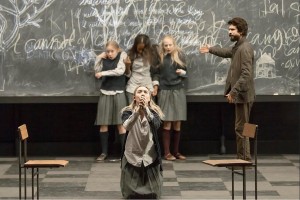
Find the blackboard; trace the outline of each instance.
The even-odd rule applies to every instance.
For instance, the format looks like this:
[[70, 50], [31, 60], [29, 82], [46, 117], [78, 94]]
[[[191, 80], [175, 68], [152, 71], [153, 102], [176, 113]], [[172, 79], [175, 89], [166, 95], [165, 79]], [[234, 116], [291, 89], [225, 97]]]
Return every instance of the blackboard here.
[[224, 59], [207, 54], [199, 55], [198, 48], [206, 43], [223, 47], [232, 45], [228, 37], [227, 28], [227, 21], [233, 17], [238, 16], [245, 18], [248, 22], [249, 26], [248, 40], [253, 44], [255, 51], [255, 83], [257, 95], [299, 95], [299, 39], [300, 6], [298, 0], [169, 0], [24, 0], [16, 1], [0, 0], [0, 96], [4, 97], [11, 96], [90, 96], [97, 95], [97, 82], [94, 77], [93, 68], [95, 55], [104, 50], [104, 44], [109, 40], [117, 40], [124, 50], [128, 50], [131, 46], [136, 35], [140, 33], [145, 33], [149, 35], [154, 43], [158, 43], [165, 34], [170, 34], [174, 36], [178, 44], [188, 56], [188, 77], [187, 95], [218, 95], [223, 94], [224, 82], [230, 60]]

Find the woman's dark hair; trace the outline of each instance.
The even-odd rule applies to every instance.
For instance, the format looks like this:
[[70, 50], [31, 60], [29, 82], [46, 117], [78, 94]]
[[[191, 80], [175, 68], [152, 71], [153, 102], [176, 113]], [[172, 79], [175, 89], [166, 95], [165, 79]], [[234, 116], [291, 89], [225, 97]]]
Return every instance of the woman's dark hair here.
[[246, 21], [247, 20], [243, 20], [245, 19], [238, 17], [236, 17], [228, 21], [228, 25], [233, 25], [237, 27], [238, 32], [242, 33], [243, 36], [247, 36], [248, 29], [248, 25]]
[[152, 55], [152, 67], [158, 67], [160, 63], [161, 59], [160, 61], [159, 49], [159, 45], [157, 44], [152, 44], [152, 51], [151, 49]]
[[128, 55], [130, 59], [132, 62], [132, 64], [134, 60], [138, 55], [138, 53], [137, 48], [138, 44], [144, 44], [144, 48], [142, 56], [144, 62], [148, 62], [151, 65], [153, 65], [156, 59], [157, 59], [154, 52], [157, 50], [155, 49], [153, 49], [149, 36], [145, 34], [140, 34], [135, 37], [134, 43], [130, 50], [129, 49]]

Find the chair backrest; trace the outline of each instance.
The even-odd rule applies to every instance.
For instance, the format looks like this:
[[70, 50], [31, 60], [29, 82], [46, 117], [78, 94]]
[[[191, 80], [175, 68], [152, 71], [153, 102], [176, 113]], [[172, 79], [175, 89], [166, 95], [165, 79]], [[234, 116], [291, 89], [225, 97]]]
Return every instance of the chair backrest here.
[[26, 124], [24, 124], [18, 127], [19, 137], [19, 167], [21, 167], [26, 161], [27, 163], [27, 144], [28, 132]]
[[253, 149], [254, 163], [255, 167], [257, 167], [257, 139], [258, 125], [254, 124], [246, 123], [245, 122], [242, 135], [244, 136], [243, 143], [244, 154], [243, 158], [245, 161], [246, 157], [246, 138], [252, 138], [253, 140], [254, 145]]
[[28, 133], [26, 124], [24, 124], [18, 127], [18, 128], [20, 136], [20, 139], [23, 140], [27, 139], [28, 137]]
[[245, 123], [244, 126], [242, 135], [246, 137], [253, 138], [257, 137], [256, 136], [257, 129], [257, 125], [248, 123]]

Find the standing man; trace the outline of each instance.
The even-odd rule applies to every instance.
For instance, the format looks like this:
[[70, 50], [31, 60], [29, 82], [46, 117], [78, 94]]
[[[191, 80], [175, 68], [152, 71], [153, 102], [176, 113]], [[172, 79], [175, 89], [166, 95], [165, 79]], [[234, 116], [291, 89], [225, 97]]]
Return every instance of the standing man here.
[[[231, 63], [226, 80], [224, 95], [229, 103], [235, 103], [235, 128], [237, 148], [237, 158], [243, 159], [243, 143], [242, 134], [243, 128], [245, 123], [249, 121], [250, 113], [253, 102], [255, 98], [254, 79], [254, 69], [253, 65], [254, 61], [254, 53], [253, 49], [251, 45], [246, 39], [248, 28], [247, 22], [242, 18], [236, 17], [228, 21], [229, 28], [228, 29], [230, 40], [236, 44], [230, 48], [225, 48], [211, 47], [208, 45], [199, 48], [200, 53], [210, 53], [220, 57], [231, 58]], [[249, 138], [247, 138], [245, 147], [246, 149], [246, 160], [251, 160]]]

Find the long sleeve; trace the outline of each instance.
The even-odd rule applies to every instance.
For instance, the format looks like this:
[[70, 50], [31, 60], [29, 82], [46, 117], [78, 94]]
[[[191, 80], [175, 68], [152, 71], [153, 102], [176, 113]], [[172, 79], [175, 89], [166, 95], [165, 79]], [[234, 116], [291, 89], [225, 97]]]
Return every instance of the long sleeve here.
[[120, 76], [124, 74], [126, 66], [125, 68], [125, 65], [124, 60], [127, 56], [128, 55], [124, 52], [122, 52], [120, 58], [119, 62], [118, 63], [116, 68], [112, 70], [103, 71], [102, 74], [102, 76]]
[[152, 67], [151, 65], [150, 71], [152, 80], [152, 84], [155, 85], [159, 85], [159, 72], [160, 74], [159, 66], [157, 67]]
[[253, 77], [252, 78], [253, 66], [253, 51], [251, 47], [246, 45], [243, 46], [243, 51], [240, 51], [240, 55], [241, 65], [241, 73], [238, 79], [232, 88], [230, 93], [232, 93], [236, 96], [239, 92], [244, 92], [248, 91], [249, 87], [249, 82]]
[[178, 76], [180, 76], [184, 78], [187, 78], [188, 77], [187, 73], [187, 69], [186, 65], [187, 67], [186, 59], [186, 55], [182, 53], [180, 53], [179, 56], [180, 60], [184, 63], [185, 63], [185, 64], [184, 68], [183, 66], [179, 66], [178, 64], [178, 69], [184, 70], [183, 71], [183, 73]]
[[[130, 131], [135, 123], [139, 116], [139, 113], [137, 112], [133, 112], [128, 110], [123, 112], [121, 117], [123, 122], [123, 125], [126, 130]], [[161, 121], [161, 120], [158, 114], [152, 110], [150, 110], [147, 106], [145, 109], [145, 115], [149, 123], [153, 125], [155, 127], [152, 127], [156, 130], [160, 127]]]
[[130, 131], [135, 123], [139, 116], [139, 113], [137, 112], [128, 111], [124, 111], [121, 118], [122, 118], [124, 128], [128, 131]]
[[252, 45], [245, 38], [241, 38], [234, 46], [232, 49], [232, 54], [230, 67], [228, 73], [226, 80], [225, 86], [224, 95], [230, 94], [233, 98], [235, 103], [242, 103], [254, 101], [255, 97], [254, 78], [254, 66], [253, 68], [254, 60], [254, 53]]
[[103, 67], [102, 62], [102, 57], [101, 59], [98, 55], [96, 58], [94, 67], [95, 73], [101, 72]]
[[150, 124], [151, 124], [155, 127], [152, 127], [156, 130], [160, 127], [161, 121], [161, 120], [157, 113], [153, 111], [151, 111], [147, 106], [146, 108], [146, 117]]
[[209, 49], [209, 53], [213, 54], [220, 57], [227, 58], [231, 58], [232, 56], [232, 48], [224, 48], [214, 47], [210, 47]]

